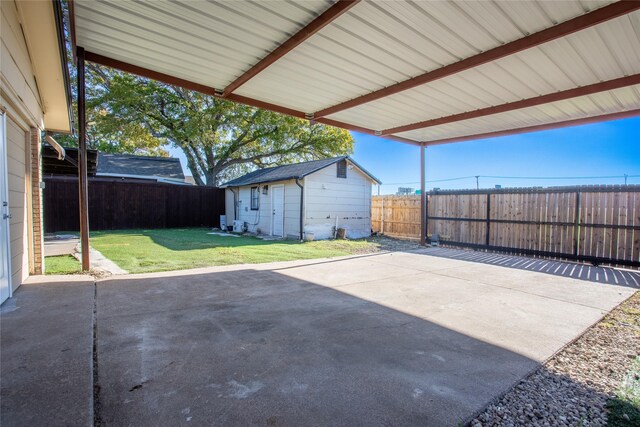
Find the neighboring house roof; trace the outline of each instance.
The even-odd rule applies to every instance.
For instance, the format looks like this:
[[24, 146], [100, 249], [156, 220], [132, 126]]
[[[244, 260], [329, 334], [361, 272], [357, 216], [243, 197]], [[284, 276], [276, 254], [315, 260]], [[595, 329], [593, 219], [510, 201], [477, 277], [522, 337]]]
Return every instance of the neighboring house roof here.
[[171, 179], [184, 181], [184, 176], [181, 164], [179, 158], [165, 157], [157, 157], [100, 153], [99, 152], [96, 175], [101, 176], [123, 176], [154, 177]]
[[220, 187], [242, 186], [295, 179], [300, 179], [317, 171], [343, 160], [347, 160], [359, 169], [366, 175], [374, 181], [381, 185], [381, 182], [354, 161], [348, 156], [336, 157], [299, 163], [279, 166], [256, 170], [236, 179], [229, 181]]

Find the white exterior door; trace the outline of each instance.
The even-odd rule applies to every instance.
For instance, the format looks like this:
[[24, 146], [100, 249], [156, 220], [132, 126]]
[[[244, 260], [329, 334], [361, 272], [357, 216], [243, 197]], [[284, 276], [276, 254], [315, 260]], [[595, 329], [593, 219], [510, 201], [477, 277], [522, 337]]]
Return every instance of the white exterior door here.
[[11, 258], [9, 249], [10, 247], [9, 225], [10, 213], [8, 203], [8, 176], [7, 147], [5, 114], [0, 112], [0, 209], [0, 304], [11, 296], [10, 283], [11, 276], [10, 263]]
[[271, 234], [275, 236], [284, 237], [284, 185], [278, 185], [271, 188], [271, 196], [272, 218], [271, 226], [272, 231]]

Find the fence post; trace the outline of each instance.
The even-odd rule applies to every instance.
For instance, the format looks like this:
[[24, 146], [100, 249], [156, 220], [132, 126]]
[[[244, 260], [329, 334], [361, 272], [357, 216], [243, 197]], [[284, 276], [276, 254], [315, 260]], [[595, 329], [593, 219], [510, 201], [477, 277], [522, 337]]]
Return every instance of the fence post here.
[[381, 219], [380, 234], [384, 235], [384, 219], [385, 215], [384, 206], [384, 195], [382, 195], [381, 198]]
[[487, 191], [486, 216], [486, 228], [485, 245], [488, 247], [490, 244], [490, 217], [491, 207], [490, 209], [491, 193]]
[[579, 242], [580, 220], [581, 202], [580, 191], [576, 191], [576, 203], [574, 223], [574, 245], [573, 252], [574, 256], [578, 256]]
[[429, 194], [427, 191], [425, 198], [425, 232], [426, 240], [429, 240], [428, 228], [429, 218]]

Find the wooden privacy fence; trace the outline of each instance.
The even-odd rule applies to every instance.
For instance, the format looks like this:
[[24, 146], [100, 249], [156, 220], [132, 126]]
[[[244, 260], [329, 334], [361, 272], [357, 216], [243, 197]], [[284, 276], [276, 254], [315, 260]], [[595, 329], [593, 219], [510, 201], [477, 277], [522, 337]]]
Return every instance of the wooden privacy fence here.
[[373, 231], [381, 233], [392, 237], [396, 237], [412, 239], [420, 239], [420, 222], [421, 212], [420, 210], [421, 196], [391, 196], [374, 196], [372, 199], [372, 211], [371, 218]]
[[[112, 179], [94, 178], [89, 181], [89, 222], [90, 230], [103, 230], [145, 228], [195, 227], [200, 226], [219, 227], [219, 216], [225, 213], [225, 204], [224, 190], [216, 188], [118, 180]], [[44, 200], [44, 226], [47, 233], [62, 231], [79, 231], [78, 178], [56, 177], [45, 179]]]
[[[545, 189], [529, 188], [490, 190], [466, 190], [429, 192], [427, 199], [427, 233], [430, 238], [434, 233], [439, 235], [441, 244], [452, 246], [584, 261], [606, 264], [640, 267], [640, 186], [590, 186], [549, 188]], [[420, 196], [374, 196], [372, 204], [373, 230], [393, 236], [418, 239], [420, 235]]]

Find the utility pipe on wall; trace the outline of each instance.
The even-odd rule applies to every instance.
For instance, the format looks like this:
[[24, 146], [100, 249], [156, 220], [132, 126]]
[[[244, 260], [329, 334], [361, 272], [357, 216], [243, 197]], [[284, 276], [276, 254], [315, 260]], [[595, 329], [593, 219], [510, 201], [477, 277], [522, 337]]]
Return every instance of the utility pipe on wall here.
[[300, 237], [300, 241], [304, 241], [303, 240], [304, 229], [303, 231], [304, 224], [304, 186], [300, 184], [298, 177], [297, 179], [296, 177], [295, 181], [301, 192], [300, 195], [300, 216], [299, 223]]
[[55, 149], [58, 154], [58, 160], [65, 160], [66, 156], [66, 153], [64, 148], [48, 133], [47, 133], [45, 137], [45, 141], [53, 148]]
[[233, 194], [233, 214], [234, 216], [233, 221], [238, 220], [238, 199], [236, 191], [231, 187], [229, 187], [229, 189]]

